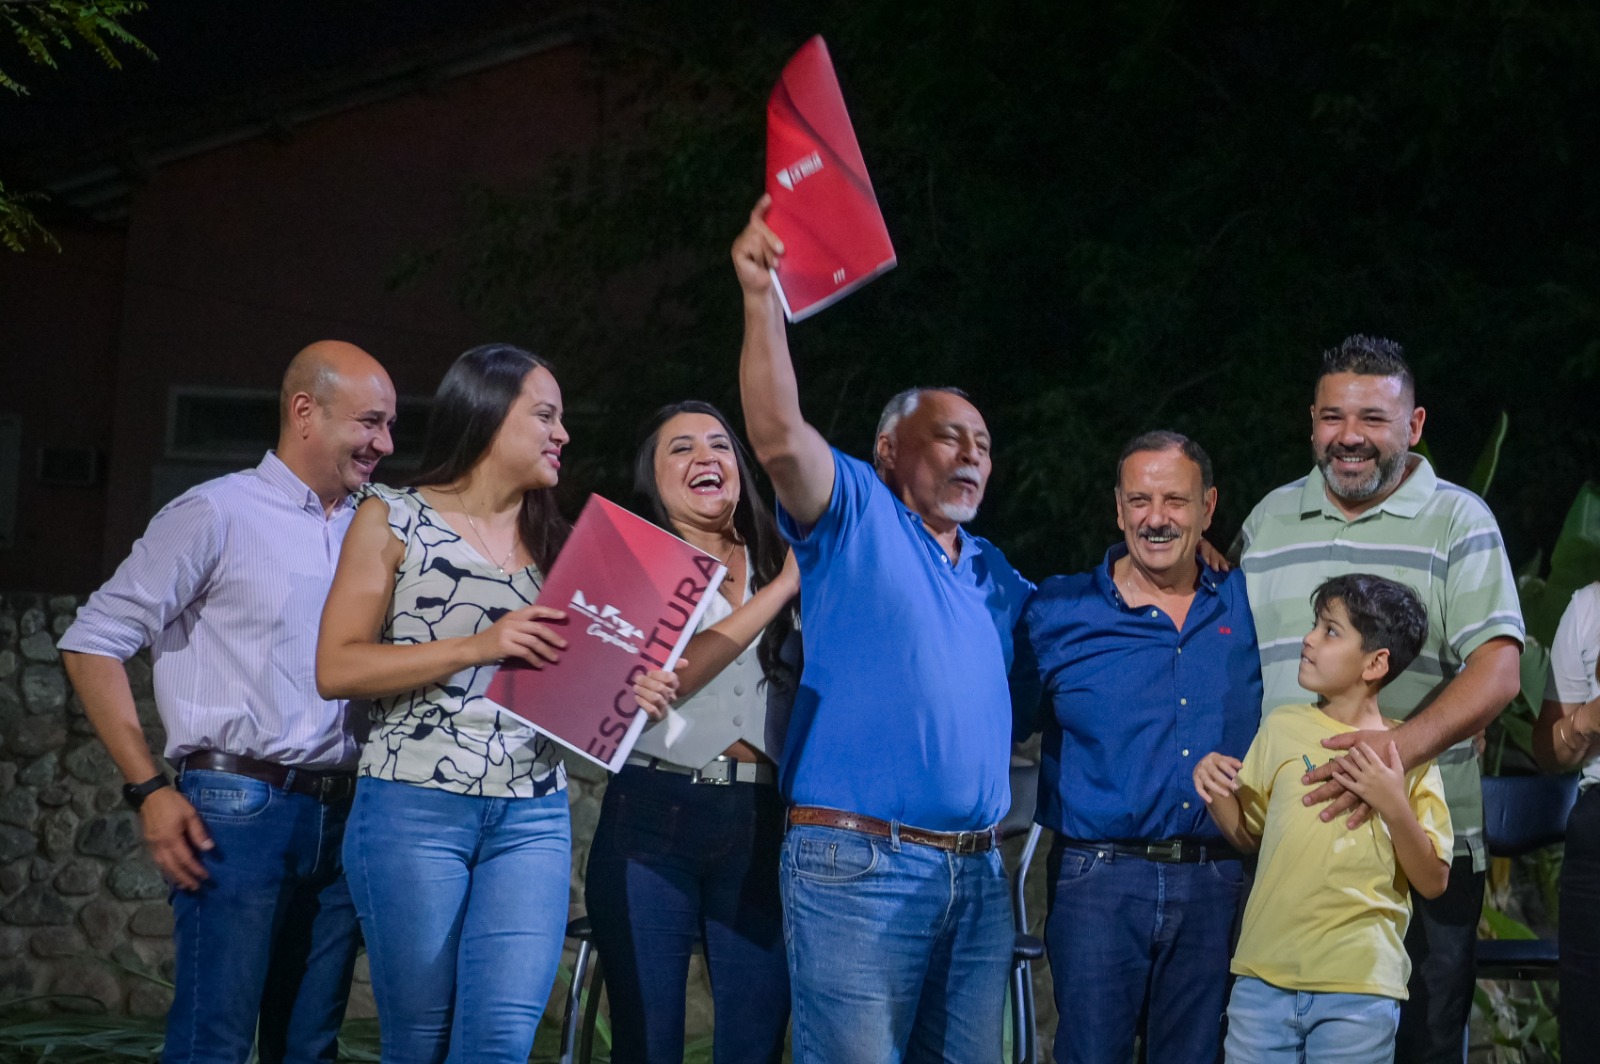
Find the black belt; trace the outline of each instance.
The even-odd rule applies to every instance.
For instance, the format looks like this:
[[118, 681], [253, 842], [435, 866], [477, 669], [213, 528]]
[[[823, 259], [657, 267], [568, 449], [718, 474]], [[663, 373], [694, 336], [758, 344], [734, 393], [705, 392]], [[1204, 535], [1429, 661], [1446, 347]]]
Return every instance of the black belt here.
[[293, 767], [243, 756], [211, 751], [200, 751], [188, 755], [179, 762], [179, 774], [189, 770], [217, 771], [240, 775], [267, 783], [289, 792], [309, 796], [327, 804], [345, 801], [354, 795], [356, 776], [355, 771], [319, 770]]
[[1095, 841], [1063, 839], [1062, 844], [1069, 848], [1109, 851], [1118, 856], [1125, 856], [1161, 863], [1197, 863], [1209, 861], [1240, 860], [1246, 855], [1226, 844], [1187, 839], [1174, 839], [1132, 842]]

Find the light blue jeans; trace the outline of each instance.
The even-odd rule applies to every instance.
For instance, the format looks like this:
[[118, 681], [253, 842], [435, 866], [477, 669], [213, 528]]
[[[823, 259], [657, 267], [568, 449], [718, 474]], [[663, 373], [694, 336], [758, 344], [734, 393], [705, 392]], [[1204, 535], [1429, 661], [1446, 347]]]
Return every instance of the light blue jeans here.
[[975, 1062], [1001, 1060], [1005, 994], [1014, 938], [1007, 884], [998, 851], [961, 856], [923, 845], [818, 826], [791, 826], [784, 840], [780, 872], [793, 1004], [791, 1042], [794, 1064], [892, 1064], [896, 1062]]
[[563, 789], [538, 798], [484, 798], [403, 783], [361, 778], [346, 831], [344, 855], [347, 878], [366, 940], [385, 1064], [454, 1062], [526, 1064], [556, 973], [564, 939], [570, 880], [570, 831], [567, 793]]
[[1227, 1064], [1390, 1064], [1394, 1059], [1400, 1002], [1394, 998], [1365, 994], [1284, 990], [1252, 977], [1238, 977], [1229, 1006], [1225, 1054]]

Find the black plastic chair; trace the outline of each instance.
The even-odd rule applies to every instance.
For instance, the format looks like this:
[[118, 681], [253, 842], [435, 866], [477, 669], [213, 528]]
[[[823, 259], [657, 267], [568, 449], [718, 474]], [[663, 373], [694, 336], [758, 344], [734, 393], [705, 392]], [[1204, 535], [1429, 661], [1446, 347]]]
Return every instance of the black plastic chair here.
[[[1577, 798], [1579, 777], [1576, 773], [1557, 776], [1505, 776], [1484, 778], [1485, 846], [1494, 857], [1518, 857], [1564, 840], [1568, 816]], [[1532, 981], [1555, 979], [1558, 967], [1558, 946], [1555, 939], [1479, 939], [1476, 946], [1477, 977], [1481, 979]]]

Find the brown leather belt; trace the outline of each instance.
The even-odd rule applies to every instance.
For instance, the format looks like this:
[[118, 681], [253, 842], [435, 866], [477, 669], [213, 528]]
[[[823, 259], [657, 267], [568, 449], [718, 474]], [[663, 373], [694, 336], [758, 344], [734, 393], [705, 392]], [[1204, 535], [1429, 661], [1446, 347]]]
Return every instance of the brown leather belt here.
[[212, 751], [200, 751], [188, 755], [179, 762], [179, 774], [191, 770], [216, 771], [240, 775], [267, 783], [289, 792], [309, 796], [327, 804], [348, 800], [354, 794], [356, 775], [354, 771], [317, 770], [292, 767], [248, 757]]
[[[964, 855], [985, 853], [998, 845], [998, 827], [973, 831], [947, 832], [924, 829], [902, 824], [897, 827], [899, 840]], [[896, 828], [889, 822], [871, 817], [823, 807], [794, 806], [789, 809], [789, 824], [830, 827], [856, 832], [880, 838], [892, 838]]]

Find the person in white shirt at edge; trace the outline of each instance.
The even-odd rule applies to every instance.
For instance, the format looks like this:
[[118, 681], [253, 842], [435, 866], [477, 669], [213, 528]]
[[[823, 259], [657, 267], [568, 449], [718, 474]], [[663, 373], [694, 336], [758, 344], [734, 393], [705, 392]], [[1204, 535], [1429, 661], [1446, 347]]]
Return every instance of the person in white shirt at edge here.
[[[339, 857], [358, 753], [343, 700], [320, 698], [313, 679], [317, 622], [353, 508], [349, 499], [390, 451], [396, 397], [388, 375], [373, 357], [347, 343], [323, 340], [296, 354], [282, 380], [278, 442], [257, 467], [199, 484], [161, 510], [113, 577], [91, 597], [60, 642], [66, 669], [88, 717], [127, 782], [123, 795], [138, 812], [152, 857], [173, 890], [177, 977], [162, 1059], [168, 1062], [246, 1062], [255, 1047], [263, 1064], [333, 1060], [360, 936]], [[151, 647], [157, 708], [166, 732], [165, 759], [179, 771], [177, 788], [157, 766], [143, 734], [123, 663], [144, 646]]]
[[[566, 614], [536, 602], [543, 579], [569, 530], [553, 495], [567, 436], [560, 388], [545, 360], [508, 344], [488, 344], [466, 351], [447, 371], [435, 395], [416, 486], [398, 489], [372, 484], [356, 512], [324, 610], [317, 655], [317, 686], [328, 696], [370, 699], [371, 732], [364, 742], [343, 856], [367, 947], [385, 1064], [452, 1061], [526, 1063], [561, 954], [569, 896], [570, 832], [565, 773], [555, 742], [484, 699], [499, 662], [515, 657], [536, 668], [558, 659], [567, 642], [556, 630]], [[661, 672], [641, 704], [658, 716], [677, 680]]]
[[620, 1064], [677, 1064], [683, 1060], [686, 984], [692, 948], [702, 940], [713, 994], [718, 1061], [778, 1062], [782, 1057], [789, 1014], [789, 986], [778, 875], [785, 814], [773, 764], [785, 724], [779, 711], [768, 717], [769, 696], [792, 683], [794, 670], [779, 663], [779, 652], [794, 626], [788, 606], [798, 591], [798, 568], [754, 486], [750, 461], [724, 415], [709, 403], [689, 400], [665, 407], [654, 416], [636, 456], [634, 485], [656, 522], [725, 563], [729, 570], [686, 650], [678, 674], [682, 696], [664, 721], [646, 727], [626, 765], [608, 785], [586, 872], [586, 903], [605, 971], [613, 1034], [612, 1060]]
[[1600, 1045], [1600, 1012], [1588, 1006], [1600, 991], [1600, 787], [1594, 786], [1600, 774], [1600, 664], [1600, 581], [1576, 590], [1562, 616], [1551, 649], [1549, 668], [1540, 715], [1534, 730], [1533, 751], [1542, 770], [1559, 774], [1581, 767], [1580, 796], [1568, 819], [1560, 886], [1559, 967], [1561, 997], [1560, 1034], [1563, 1061], [1586, 1060]]

